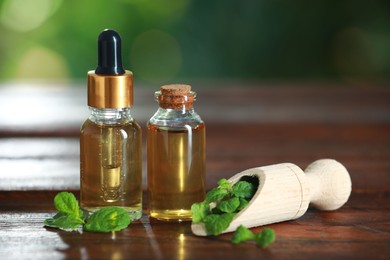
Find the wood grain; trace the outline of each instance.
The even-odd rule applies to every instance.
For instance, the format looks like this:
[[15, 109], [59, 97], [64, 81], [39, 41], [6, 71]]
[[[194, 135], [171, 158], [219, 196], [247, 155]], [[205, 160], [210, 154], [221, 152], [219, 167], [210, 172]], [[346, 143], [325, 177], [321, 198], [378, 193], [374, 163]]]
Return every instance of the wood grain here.
[[[88, 112], [85, 106], [85, 90], [69, 86], [33, 87], [29, 85], [3, 85], [0, 89], [0, 259], [125, 259], [129, 258], [140, 259], [245, 259], [327, 259], [331, 258], [364, 259], [389, 259], [390, 252], [390, 87], [354, 87], [318, 84], [299, 86], [252, 86], [235, 83], [228, 85], [220, 83], [218, 89], [199, 88], [192, 84], [199, 97], [195, 105], [207, 125], [207, 188], [212, 188], [221, 177], [228, 178], [248, 168], [286, 162], [291, 162], [304, 169], [312, 161], [322, 158], [333, 158], [344, 164], [350, 173], [352, 181], [352, 194], [345, 206], [334, 212], [321, 212], [310, 208], [304, 216], [296, 220], [270, 225], [276, 231], [277, 241], [267, 249], [258, 249], [252, 241], [237, 246], [230, 243], [231, 234], [205, 238], [192, 235], [189, 223], [173, 223], [161, 222], [147, 218], [147, 198], [144, 193], [144, 214], [141, 220], [130, 225], [126, 230], [112, 234], [66, 232], [42, 227], [43, 220], [54, 213], [52, 200], [58, 191], [70, 190], [78, 197], [79, 173], [78, 129]], [[154, 89], [136, 89], [134, 114], [143, 126], [158, 106], [152, 99]], [[19, 108], [28, 102], [28, 111]], [[256, 232], [262, 231], [260, 227], [252, 230]]]

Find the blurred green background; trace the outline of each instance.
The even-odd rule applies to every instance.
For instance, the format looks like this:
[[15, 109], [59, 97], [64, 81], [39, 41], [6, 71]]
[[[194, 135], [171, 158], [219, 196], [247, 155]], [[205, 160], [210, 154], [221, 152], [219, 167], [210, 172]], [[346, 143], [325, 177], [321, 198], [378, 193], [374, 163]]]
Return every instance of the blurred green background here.
[[1, 0], [0, 8], [0, 80], [41, 79], [70, 80], [85, 79], [87, 71], [96, 68], [97, 35], [105, 28], [115, 29], [121, 34], [125, 67], [134, 72], [136, 80], [156, 84], [195, 79], [230, 79], [260, 81], [321, 81], [390, 82], [390, 1], [344, 0], [326, 0], [322, 1], [304, 0], [248, 0], [244, 1], [222, 0], [211, 1], [199, 0], [115, 0], [107, 1], [89, 0]]

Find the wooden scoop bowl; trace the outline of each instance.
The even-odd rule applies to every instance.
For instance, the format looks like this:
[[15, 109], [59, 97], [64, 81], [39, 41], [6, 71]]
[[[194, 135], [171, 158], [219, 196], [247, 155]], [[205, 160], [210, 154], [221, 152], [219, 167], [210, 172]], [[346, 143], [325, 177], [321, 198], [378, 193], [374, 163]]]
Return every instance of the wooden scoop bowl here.
[[[342, 164], [332, 159], [321, 159], [312, 163], [306, 168], [304, 173], [297, 165], [290, 163], [285, 163], [249, 169], [235, 175], [228, 180], [233, 184], [242, 179], [257, 177], [259, 182], [258, 188], [255, 194], [247, 206], [237, 214], [229, 226], [223, 233], [235, 231], [238, 226], [242, 225], [248, 228], [270, 224], [299, 218], [306, 212], [310, 203], [317, 208], [321, 210], [336, 210], [346, 203], [351, 193], [351, 180], [348, 172]], [[207, 236], [204, 224], [192, 224], [191, 229], [194, 234], [200, 236]]]

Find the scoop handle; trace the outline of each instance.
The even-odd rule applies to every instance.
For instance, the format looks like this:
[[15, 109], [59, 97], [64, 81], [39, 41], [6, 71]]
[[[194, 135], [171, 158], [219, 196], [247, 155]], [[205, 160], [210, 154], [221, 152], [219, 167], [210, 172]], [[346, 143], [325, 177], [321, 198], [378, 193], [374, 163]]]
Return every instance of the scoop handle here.
[[310, 164], [304, 171], [310, 187], [310, 204], [318, 209], [327, 211], [332, 210], [336, 210], [346, 203], [351, 193], [352, 187], [351, 179], [349, 173], [343, 165], [337, 161], [332, 159], [321, 159]]

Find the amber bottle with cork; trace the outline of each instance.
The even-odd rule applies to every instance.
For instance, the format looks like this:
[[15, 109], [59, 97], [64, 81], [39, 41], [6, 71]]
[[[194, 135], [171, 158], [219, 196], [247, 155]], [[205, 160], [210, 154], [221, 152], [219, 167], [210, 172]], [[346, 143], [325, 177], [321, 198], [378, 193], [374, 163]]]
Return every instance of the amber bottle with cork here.
[[82, 208], [92, 212], [106, 206], [118, 206], [128, 210], [133, 220], [141, 218], [142, 212], [142, 147], [141, 128], [131, 116], [130, 109], [133, 104], [133, 78], [131, 72], [124, 70], [121, 60], [121, 40], [119, 34], [112, 30], [105, 30], [99, 35], [98, 44], [98, 65], [95, 71], [88, 71], [88, 105], [91, 111], [90, 117], [86, 120], [81, 129], [80, 140], [80, 203]]
[[147, 153], [148, 207], [150, 216], [161, 220], [176, 221], [182, 221], [191, 220], [191, 206], [193, 203], [203, 201], [205, 194], [205, 125], [201, 118], [195, 111], [193, 105], [197, 94], [191, 90], [191, 85], [163, 85], [160, 90], [155, 93], [155, 98], [159, 105], [158, 110], [148, 122], [147, 127]]

